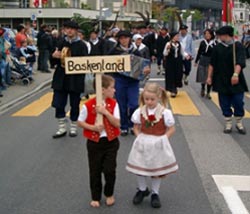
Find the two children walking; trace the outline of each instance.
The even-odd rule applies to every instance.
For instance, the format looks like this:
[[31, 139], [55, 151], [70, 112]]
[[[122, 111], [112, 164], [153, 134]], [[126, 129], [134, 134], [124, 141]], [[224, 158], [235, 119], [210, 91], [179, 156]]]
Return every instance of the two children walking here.
[[[133, 204], [137, 205], [141, 203], [144, 197], [151, 195], [151, 206], [154, 208], [160, 208], [161, 204], [159, 195], [159, 191], [162, 178], [169, 174], [177, 171], [178, 167], [173, 151], [169, 142], [169, 138], [175, 133], [175, 122], [171, 111], [167, 109], [167, 96], [164, 89], [154, 83], [147, 83], [140, 97], [140, 107], [132, 114], [132, 121], [134, 125], [133, 129], [136, 136], [130, 153], [128, 159], [126, 169], [137, 176], [137, 180], [138, 190], [133, 199]], [[115, 203], [114, 190], [116, 175], [116, 162], [117, 152], [119, 148], [119, 142], [118, 137], [120, 133], [120, 119], [119, 106], [115, 99], [113, 99], [115, 92], [115, 81], [111, 76], [102, 75], [102, 84], [103, 106], [97, 106], [95, 98], [88, 100], [83, 106], [78, 119], [78, 125], [83, 128], [83, 134], [87, 139], [87, 145], [89, 166], [90, 186], [92, 198], [90, 205], [93, 207], [99, 207], [102, 193], [102, 172], [105, 178], [104, 193], [106, 197], [106, 205], [110, 206]], [[97, 112], [103, 115], [103, 125], [95, 124]], [[151, 193], [148, 188], [146, 182], [147, 177], [151, 177]]]

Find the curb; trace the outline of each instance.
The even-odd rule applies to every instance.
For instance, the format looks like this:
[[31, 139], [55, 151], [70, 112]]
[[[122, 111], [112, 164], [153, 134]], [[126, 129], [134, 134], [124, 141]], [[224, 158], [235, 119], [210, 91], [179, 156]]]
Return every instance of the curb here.
[[27, 98], [32, 96], [34, 94], [45, 88], [46, 88], [51, 85], [52, 79], [50, 79], [42, 83], [35, 88], [31, 91], [11, 101], [7, 103], [2, 105], [0, 108], [0, 115], [4, 113], [8, 110], [10, 110], [10, 108], [14, 106], [21, 101], [22, 101]]

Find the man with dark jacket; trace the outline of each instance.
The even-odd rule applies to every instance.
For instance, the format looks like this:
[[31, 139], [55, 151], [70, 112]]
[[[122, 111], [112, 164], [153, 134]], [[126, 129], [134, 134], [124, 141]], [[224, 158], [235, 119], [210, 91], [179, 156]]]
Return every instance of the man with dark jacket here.
[[77, 121], [79, 113], [80, 95], [84, 90], [84, 84], [85, 74], [79, 74], [65, 75], [65, 57], [78, 56], [84, 56], [88, 55], [87, 47], [83, 41], [78, 37], [78, 31], [79, 25], [74, 21], [68, 21], [64, 23], [64, 28], [67, 36], [58, 45], [57, 50], [53, 53], [53, 57], [58, 59], [57, 66], [53, 78], [52, 83], [52, 87], [54, 91], [52, 106], [56, 109], [55, 115], [58, 120], [58, 129], [52, 138], [57, 138], [65, 136], [67, 132], [66, 123], [66, 114], [65, 109], [69, 95], [70, 105], [70, 120], [71, 120], [69, 136], [73, 137], [77, 136]]
[[50, 71], [48, 66], [48, 62], [52, 48], [52, 39], [48, 32], [47, 26], [44, 23], [43, 25], [42, 23], [41, 28], [37, 36], [37, 45], [39, 53], [38, 58], [38, 70], [42, 71], [40, 72], [45, 72], [49, 73], [52, 71]]
[[160, 30], [160, 35], [158, 37], [156, 41], [157, 58], [158, 71], [157, 74], [160, 74], [161, 72], [161, 66], [163, 66], [163, 52], [166, 45], [166, 43], [170, 41], [170, 37], [168, 33], [168, 29], [164, 27]]
[[224, 133], [232, 133], [232, 115], [236, 120], [236, 128], [240, 134], [246, 134], [246, 130], [242, 123], [242, 120], [244, 116], [244, 92], [249, 91], [244, 76], [243, 69], [246, 65], [245, 50], [243, 46], [240, 42], [235, 42], [233, 38], [234, 31], [233, 27], [229, 26], [224, 26], [215, 33], [219, 36], [221, 41], [218, 45], [214, 47], [211, 58], [210, 64], [208, 70], [208, 74], [207, 83], [213, 86], [214, 91], [218, 92], [219, 102], [223, 115], [225, 118], [225, 124]]

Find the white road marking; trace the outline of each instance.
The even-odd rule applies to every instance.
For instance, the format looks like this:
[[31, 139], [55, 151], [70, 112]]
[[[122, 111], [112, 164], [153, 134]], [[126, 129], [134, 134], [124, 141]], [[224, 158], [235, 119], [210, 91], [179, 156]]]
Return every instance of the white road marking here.
[[225, 200], [230, 210], [231, 210], [232, 214], [249, 214], [249, 212], [246, 208], [241, 199], [237, 191], [250, 191], [250, 176], [222, 175], [214, 175], [212, 176], [220, 192], [222, 193]]

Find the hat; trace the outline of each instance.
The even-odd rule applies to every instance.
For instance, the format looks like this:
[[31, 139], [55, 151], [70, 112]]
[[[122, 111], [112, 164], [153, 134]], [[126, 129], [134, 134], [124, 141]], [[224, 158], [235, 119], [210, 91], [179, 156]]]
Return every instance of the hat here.
[[116, 36], [119, 38], [122, 36], [129, 37], [131, 38], [132, 36], [130, 32], [131, 31], [126, 30], [122, 30], [118, 32]]
[[224, 26], [222, 27], [216, 31], [216, 34], [219, 35], [229, 35], [229, 36], [233, 37], [234, 33], [234, 28], [230, 26]]
[[143, 39], [143, 38], [140, 34], [136, 34], [131, 38], [135, 41], [138, 39]]
[[70, 21], [66, 21], [63, 25], [65, 27], [76, 29], [80, 28], [79, 27], [78, 23], [72, 20], [68, 20]]
[[188, 29], [188, 26], [183, 24], [182, 24], [179, 29], [180, 30], [184, 30]]
[[165, 27], [162, 27], [161, 30], [163, 30], [167, 31], [169, 30]]
[[1, 27], [0, 28], [0, 36], [1, 36], [5, 33], [5, 29]]
[[168, 35], [170, 35], [170, 39], [172, 39], [178, 34], [180, 33], [176, 31], [172, 32]]

